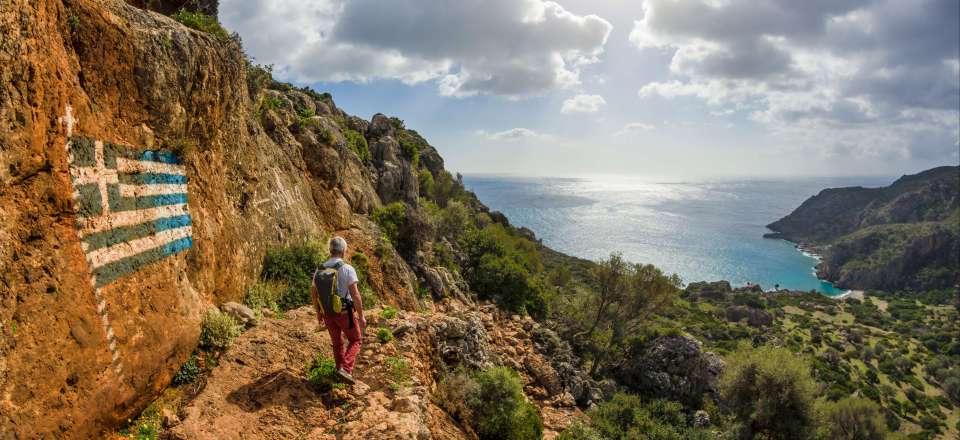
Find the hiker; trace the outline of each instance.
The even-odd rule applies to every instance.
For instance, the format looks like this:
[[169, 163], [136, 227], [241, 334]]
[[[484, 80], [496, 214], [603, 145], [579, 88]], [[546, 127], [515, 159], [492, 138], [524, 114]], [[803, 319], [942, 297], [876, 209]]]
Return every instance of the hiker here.
[[[354, 267], [344, 261], [347, 245], [345, 238], [336, 236], [329, 242], [330, 259], [324, 263], [323, 268], [316, 271], [313, 277], [311, 296], [316, 311], [319, 324], [325, 326], [330, 336], [338, 375], [342, 381], [353, 384], [352, 372], [361, 344], [362, 335], [367, 324], [364, 315], [358, 284], [358, 277]], [[342, 336], [345, 335], [348, 342], [345, 350]]]

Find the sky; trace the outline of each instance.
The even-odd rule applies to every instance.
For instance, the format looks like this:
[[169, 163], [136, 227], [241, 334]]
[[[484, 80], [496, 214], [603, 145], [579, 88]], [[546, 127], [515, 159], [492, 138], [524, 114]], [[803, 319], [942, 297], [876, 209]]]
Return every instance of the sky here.
[[275, 78], [332, 93], [339, 108], [368, 119], [378, 112], [401, 118], [440, 151], [449, 169], [460, 172], [542, 176], [628, 175], [661, 178], [705, 178], [719, 176], [896, 176], [942, 165], [960, 164], [960, 3], [956, 0], [559, 0], [221, 0], [219, 18], [225, 27], [240, 34], [246, 51], [258, 64], [272, 64]]

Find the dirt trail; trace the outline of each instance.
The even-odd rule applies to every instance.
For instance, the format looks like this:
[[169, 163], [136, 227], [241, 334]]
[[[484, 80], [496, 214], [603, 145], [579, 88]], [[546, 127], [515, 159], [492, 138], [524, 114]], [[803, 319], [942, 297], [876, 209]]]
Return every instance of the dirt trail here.
[[[479, 355], [493, 364], [510, 365], [520, 373], [527, 397], [539, 407], [545, 426], [545, 438], [551, 439], [568, 424], [582, 415], [543, 355], [533, 345], [530, 329], [537, 327], [529, 318], [503, 316], [490, 305], [477, 307], [446, 303], [424, 313], [401, 311], [395, 319], [387, 320], [380, 317], [380, 309], [367, 310], [369, 325], [354, 373], [357, 384], [347, 388], [321, 392], [306, 380], [303, 367], [319, 353], [330, 356], [329, 336], [326, 331], [319, 331], [311, 307], [289, 311], [284, 319], [265, 318], [257, 326], [241, 335], [221, 358], [209, 376], [202, 391], [181, 410], [182, 421], [166, 433], [175, 439], [440, 439], [475, 439], [433, 400], [436, 387], [434, 374], [447, 356]], [[451, 351], [451, 344], [437, 346], [438, 329], [447, 329], [446, 337], [472, 337], [455, 334], [463, 331], [484, 342], [482, 346]], [[377, 340], [376, 331], [380, 327], [390, 327], [397, 336], [393, 341], [382, 343]], [[462, 327], [466, 314], [475, 317], [477, 327]], [[407, 365], [407, 373], [398, 375], [394, 366], [399, 359]]]
[[[466, 438], [466, 434], [441, 410], [429, 401], [429, 389], [424, 385], [430, 370], [421, 364], [419, 335], [412, 333], [382, 345], [375, 337], [375, 325], [387, 323], [377, 317], [379, 310], [369, 310], [371, 326], [365, 337], [355, 373], [357, 384], [347, 389], [320, 392], [306, 380], [303, 367], [319, 353], [330, 355], [329, 337], [326, 331], [319, 331], [311, 308], [301, 308], [288, 313], [285, 319], [263, 319], [259, 325], [243, 334], [220, 359], [219, 364], [211, 373], [203, 390], [183, 411], [184, 421], [169, 431], [174, 438], [195, 439], [379, 439]], [[412, 377], [399, 390], [391, 389], [386, 357], [403, 357], [411, 367]]]

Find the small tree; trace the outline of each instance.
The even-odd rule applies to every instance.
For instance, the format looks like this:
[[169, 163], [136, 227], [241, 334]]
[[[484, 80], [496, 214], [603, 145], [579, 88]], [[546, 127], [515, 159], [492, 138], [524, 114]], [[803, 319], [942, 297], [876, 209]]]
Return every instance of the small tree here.
[[847, 397], [836, 402], [823, 402], [819, 408], [821, 424], [817, 438], [833, 440], [883, 440], [886, 435], [886, 426], [884, 418], [878, 405], [866, 399]]
[[775, 440], [807, 439], [810, 435], [814, 424], [813, 400], [815, 385], [807, 363], [786, 349], [767, 346], [752, 349], [748, 346], [741, 348], [727, 359], [727, 364], [720, 381], [720, 388], [723, 399], [742, 425], [743, 438], [754, 438], [758, 436]]
[[599, 329], [603, 330], [599, 341], [592, 341], [596, 345], [591, 374], [596, 373], [615, 348], [623, 343], [627, 337], [637, 333], [653, 314], [658, 312], [673, 301], [679, 293], [680, 280], [677, 275], [666, 275], [659, 269], [652, 265], [632, 264], [623, 259], [621, 254], [613, 253], [609, 259], [599, 262], [592, 274], [594, 288], [583, 291], [588, 295], [586, 322], [588, 326], [582, 334], [585, 340], [591, 341]]

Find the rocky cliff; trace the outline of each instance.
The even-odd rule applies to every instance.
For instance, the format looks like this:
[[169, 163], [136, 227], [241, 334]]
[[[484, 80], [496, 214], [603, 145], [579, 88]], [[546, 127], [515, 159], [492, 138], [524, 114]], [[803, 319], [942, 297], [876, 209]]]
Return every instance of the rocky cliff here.
[[960, 211], [960, 167], [939, 167], [914, 175], [904, 176], [889, 186], [881, 188], [856, 187], [828, 189], [807, 200], [791, 214], [769, 225], [774, 232], [766, 237], [787, 239], [818, 250], [823, 258], [818, 268], [818, 276], [834, 281], [841, 287], [854, 288], [893, 289], [914, 288], [918, 289], [950, 287], [960, 282]]
[[[404, 151], [399, 141], [417, 135], [381, 114], [368, 121], [343, 113], [329, 96], [274, 82], [266, 71], [249, 64], [238, 42], [222, 33], [197, 31], [157, 12], [113, 0], [26, 1], [4, 0], [0, 5], [0, 395], [0, 438], [92, 437], [137, 413], [163, 389], [196, 346], [202, 314], [210, 307], [240, 297], [258, 275], [265, 251], [272, 246], [341, 233], [360, 251], [372, 256], [370, 282], [383, 300], [408, 310], [416, 306], [413, 271], [395, 253], [375, 257], [381, 233], [364, 214], [394, 200], [417, 202], [417, 160], [431, 172], [441, 172], [444, 162], [424, 140], [414, 156]], [[358, 145], [357, 133], [370, 153], [350, 147]], [[144, 2], [166, 13], [161, 2]]]

